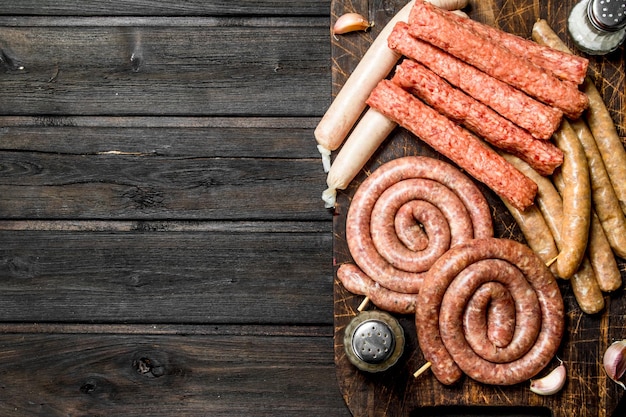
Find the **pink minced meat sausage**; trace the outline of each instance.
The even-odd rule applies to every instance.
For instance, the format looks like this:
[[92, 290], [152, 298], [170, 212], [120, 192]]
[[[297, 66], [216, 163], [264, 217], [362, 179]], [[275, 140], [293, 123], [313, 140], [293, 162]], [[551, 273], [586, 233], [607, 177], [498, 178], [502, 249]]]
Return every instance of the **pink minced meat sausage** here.
[[[421, 156], [407, 156], [387, 162], [374, 171], [359, 187], [352, 199], [346, 219], [346, 238], [349, 250], [354, 261], [363, 272], [380, 286], [397, 293], [412, 294], [419, 292], [424, 274], [437, 259], [452, 245], [457, 245], [475, 238], [494, 236], [490, 209], [486, 199], [475, 184], [455, 167], [443, 161]], [[410, 230], [395, 237], [376, 224], [377, 219], [384, 219], [393, 226], [397, 221], [400, 228]], [[405, 246], [399, 253], [386, 258], [387, 254], [401, 244]], [[413, 216], [412, 224], [422, 226], [408, 229], [408, 220], [402, 217]], [[404, 262], [405, 253], [413, 251], [408, 266]], [[392, 219], [394, 213], [400, 212], [400, 219]], [[445, 219], [446, 225], [441, 225], [441, 219]], [[357, 290], [365, 295], [364, 290]]]
[[533, 203], [537, 190], [537, 185], [506, 161], [494, 151], [486, 146], [477, 138], [391, 81], [383, 80], [373, 90], [368, 100], [368, 104], [389, 118], [410, 131], [437, 151], [451, 160], [475, 178], [491, 188], [494, 192], [517, 208], [522, 211]]
[[417, 294], [410, 294], [395, 292], [383, 287], [364, 273], [356, 264], [347, 263], [340, 265], [337, 271], [337, 277], [345, 288], [352, 293], [363, 295], [369, 298], [370, 302], [379, 308], [389, 312], [401, 314], [414, 314]]
[[[511, 385], [527, 381], [541, 371], [554, 357], [560, 344], [564, 329], [564, 308], [563, 301], [556, 279], [543, 262], [527, 246], [509, 239], [488, 238], [474, 240], [452, 248], [431, 267], [418, 295], [416, 305], [416, 323], [419, 345], [436, 378], [444, 384], [454, 384], [465, 374], [482, 383], [496, 385]], [[462, 291], [472, 291], [483, 283], [490, 281], [499, 282], [509, 289], [516, 305], [516, 314], [521, 311], [526, 315], [516, 322], [512, 341], [500, 358], [485, 359], [474, 351], [464, 336], [461, 323], [467, 297]], [[483, 342], [483, 350], [493, 346], [490, 340]], [[498, 363], [508, 355], [507, 361]]]
[[409, 19], [409, 30], [412, 36], [423, 40], [474, 66], [484, 72], [522, 91], [544, 103], [562, 110], [569, 117], [576, 120], [589, 105], [587, 96], [579, 90], [575, 83], [562, 81], [542, 68], [508, 50], [501, 45], [481, 36], [476, 32], [448, 17], [450, 13], [425, 2], [418, 0], [411, 11]]
[[400, 21], [394, 28], [387, 40], [390, 48], [422, 64], [450, 83], [478, 101], [488, 106], [507, 119], [529, 132], [533, 136], [539, 139], [550, 139], [560, 124], [563, 115], [562, 111], [544, 104], [513, 87], [485, 73], [455, 57], [424, 41], [414, 38], [409, 32], [409, 25]]
[[424, 66], [410, 59], [406, 59], [397, 67], [392, 81], [411, 92], [448, 118], [462, 125], [497, 148], [517, 156], [526, 162], [542, 175], [551, 175], [563, 162], [563, 152], [551, 142], [534, 138], [531, 134], [503, 117], [487, 106], [476, 100], [459, 89], [453, 87], [436, 74]]

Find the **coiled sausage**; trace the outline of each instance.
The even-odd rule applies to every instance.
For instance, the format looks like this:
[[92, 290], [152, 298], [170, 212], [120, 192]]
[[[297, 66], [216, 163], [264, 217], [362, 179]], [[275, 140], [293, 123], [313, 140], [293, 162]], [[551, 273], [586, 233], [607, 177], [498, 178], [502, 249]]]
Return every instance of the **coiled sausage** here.
[[[431, 362], [433, 372], [438, 380], [445, 384], [451, 384], [460, 379], [463, 373], [480, 382], [497, 385], [510, 385], [522, 382], [534, 376], [548, 364], [555, 354], [562, 338], [564, 326], [564, 305], [556, 280], [543, 262], [527, 246], [509, 239], [486, 238], [473, 240], [452, 248], [431, 267], [418, 295], [416, 307], [416, 323], [419, 344], [426, 360]], [[465, 338], [460, 324], [467, 294], [487, 281], [497, 281], [508, 288], [515, 302], [516, 319], [514, 334], [511, 343], [504, 348], [495, 349], [496, 355], [486, 359], [473, 350]], [[489, 346], [487, 341], [482, 345]]]
[[[494, 236], [489, 205], [477, 186], [459, 170], [446, 162], [422, 156], [407, 156], [390, 161], [379, 167], [361, 185], [353, 197], [346, 219], [346, 238], [350, 252], [355, 262], [365, 274], [387, 289], [401, 293], [413, 294], [419, 291], [424, 273], [449, 247], [472, 239]], [[397, 238], [394, 229], [405, 230]], [[399, 210], [400, 216], [394, 216]], [[398, 227], [393, 226], [397, 220]], [[416, 219], [411, 221], [407, 216]]]

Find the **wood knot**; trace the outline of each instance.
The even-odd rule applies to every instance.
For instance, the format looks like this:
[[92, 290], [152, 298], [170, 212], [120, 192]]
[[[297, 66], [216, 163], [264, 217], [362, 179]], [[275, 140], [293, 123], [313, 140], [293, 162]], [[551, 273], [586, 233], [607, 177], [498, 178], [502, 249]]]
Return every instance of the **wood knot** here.
[[165, 375], [165, 367], [161, 365], [156, 361], [150, 358], [146, 357], [142, 357], [133, 361], [133, 367], [137, 373], [150, 378], [157, 378]]

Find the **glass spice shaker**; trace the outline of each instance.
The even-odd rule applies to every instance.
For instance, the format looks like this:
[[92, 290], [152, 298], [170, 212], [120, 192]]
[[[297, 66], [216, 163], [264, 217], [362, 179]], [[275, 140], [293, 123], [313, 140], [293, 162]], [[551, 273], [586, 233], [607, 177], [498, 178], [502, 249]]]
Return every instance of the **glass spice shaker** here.
[[568, 29], [578, 49], [591, 55], [604, 55], [617, 49], [626, 37], [626, 0], [583, 0], [574, 6], [568, 19]]

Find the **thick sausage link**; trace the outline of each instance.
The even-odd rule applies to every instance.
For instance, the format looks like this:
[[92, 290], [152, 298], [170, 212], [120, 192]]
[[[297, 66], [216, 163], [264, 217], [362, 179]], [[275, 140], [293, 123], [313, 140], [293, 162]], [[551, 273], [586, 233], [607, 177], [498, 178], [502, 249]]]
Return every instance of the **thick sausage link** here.
[[[473, 379], [487, 384], [508, 385], [523, 382], [534, 376], [548, 364], [558, 349], [564, 331], [564, 310], [563, 301], [556, 280], [543, 262], [526, 245], [507, 239], [488, 238], [474, 240], [451, 249], [435, 263], [428, 273], [417, 299], [416, 312], [416, 323], [419, 344], [426, 360], [431, 361], [431, 368], [437, 379], [444, 384], [451, 384], [457, 381], [464, 372]], [[537, 297], [541, 320], [539, 332], [530, 349], [515, 360], [505, 363], [496, 363], [483, 359], [467, 347], [453, 346], [450, 352], [442, 338], [439, 325], [443, 311], [442, 304], [451, 283], [471, 265], [490, 259], [500, 260], [508, 263], [527, 280]], [[528, 299], [523, 297], [519, 301], [522, 305], [519, 309], [529, 308]], [[453, 304], [459, 301], [452, 293], [451, 299]], [[469, 274], [479, 278], [483, 273], [475, 273]], [[489, 266], [486, 270], [499, 270]]]
[[[589, 107], [585, 117], [602, 156], [608, 174], [624, 214], [626, 215], [626, 151], [617, 131], [614, 123], [601, 95], [590, 78], [586, 77], [582, 87], [589, 100]], [[533, 39], [540, 44], [549, 46], [563, 52], [571, 52], [565, 44], [551, 28], [545, 20], [539, 20], [533, 25], [532, 34]]]
[[589, 167], [591, 182], [591, 190], [593, 205], [609, 242], [616, 254], [626, 260], [626, 217], [622, 211], [601, 155], [599, 151], [595, 140], [590, 130], [584, 121], [580, 119], [570, 123], [576, 133], [584, 149], [587, 159]]
[[[560, 226], [563, 220], [563, 204], [560, 196], [557, 190], [550, 180], [536, 173], [529, 165], [517, 158], [509, 155], [505, 155], [506, 159], [536, 182], [538, 186], [538, 192], [536, 202], [537, 206], [540, 210], [551, 232], [557, 247], [561, 247], [562, 243], [562, 239]], [[577, 302], [582, 311], [589, 314], [593, 314], [602, 310], [605, 304], [603, 296], [599, 286], [598, 281], [588, 258], [585, 256], [582, 261], [581, 266], [571, 278], [571, 284]], [[558, 182], [558, 176], [554, 178]]]
[[345, 288], [352, 293], [366, 296], [375, 305], [379, 308], [387, 311], [402, 314], [413, 314], [415, 311], [415, 304], [417, 296], [414, 294], [407, 294], [395, 292], [381, 286], [365, 274], [354, 264], [342, 264], [337, 271], [337, 277]]
[[575, 132], [567, 121], [563, 120], [561, 127], [554, 135], [555, 144], [564, 152], [564, 160], [561, 170], [556, 173], [562, 175], [562, 187], [557, 187], [562, 197], [563, 207], [563, 218], [561, 226], [561, 235], [562, 243], [557, 261], [557, 269], [560, 276], [568, 279], [575, 273], [583, 259], [587, 245], [589, 232], [591, 207], [591, 190], [588, 164], [584, 150]]
[[[428, 180], [422, 184], [425, 189], [445, 187], [452, 191], [432, 199], [429, 203], [433, 210], [436, 206], [449, 223], [450, 230], [464, 232], [463, 237], [451, 236], [451, 242], [461, 243], [472, 238], [493, 236], [490, 210], [487, 201], [474, 183], [456, 168], [445, 162], [421, 156], [409, 156], [390, 161], [376, 169], [361, 185], [353, 197], [347, 216], [346, 225], [346, 238], [350, 252], [355, 262], [366, 274], [384, 287], [397, 292], [413, 294], [419, 291], [424, 273], [448, 247], [442, 247], [442, 241], [436, 239], [440, 229], [428, 230], [425, 226], [425, 231], [429, 245], [434, 244], [434, 248], [425, 247], [423, 242], [418, 245], [422, 250], [413, 252], [412, 259], [422, 267], [408, 271], [397, 267], [382, 256], [377, 247], [388, 248], [406, 238], [389, 238], [388, 231], [381, 231], [379, 226], [373, 227], [371, 223], [376, 216], [372, 214], [379, 198], [389, 189], [406, 197], [415, 183], [407, 180], [417, 179]], [[378, 243], [374, 243], [372, 233], [377, 235]], [[455, 212], [450, 211], [452, 207], [457, 207]], [[386, 205], [384, 197], [381, 205]], [[427, 259], [424, 255], [432, 255]]]

